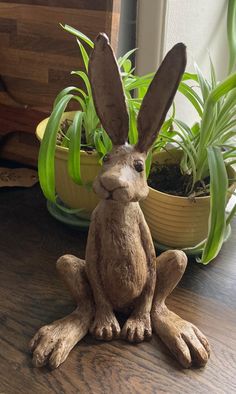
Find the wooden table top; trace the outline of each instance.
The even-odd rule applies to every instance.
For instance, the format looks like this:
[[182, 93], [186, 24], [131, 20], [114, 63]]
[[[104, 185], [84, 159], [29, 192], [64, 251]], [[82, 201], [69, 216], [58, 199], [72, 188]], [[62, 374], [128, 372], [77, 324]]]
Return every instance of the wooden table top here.
[[61, 255], [68, 252], [83, 258], [86, 244], [86, 233], [68, 227], [58, 222], [48, 214], [45, 202], [38, 186], [31, 189], [0, 189], [0, 220], [1, 226], [0, 251], [0, 392], [5, 394], [16, 393], [70, 393], [120, 393], [232, 393], [236, 392], [236, 226], [234, 221], [233, 235], [223, 248], [218, 258], [207, 267], [191, 262], [178, 288], [174, 291], [169, 300], [169, 306], [184, 318], [193, 322], [208, 336], [212, 348], [211, 359], [204, 369], [183, 370], [172, 357], [160, 340], [154, 336], [151, 342], [134, 345], [121, 341], [115, 341], [108, 343], [100, 343], [88, 336], [74, 348], [66, 362], [57, 370], [51, 371], [47, 368], [37, 369], [32, 367], [28, 346], [29, 341], [39, 327], [63, 316], [72, 311], [74, 306], [69, 294], [56, 274], [55, 261]]

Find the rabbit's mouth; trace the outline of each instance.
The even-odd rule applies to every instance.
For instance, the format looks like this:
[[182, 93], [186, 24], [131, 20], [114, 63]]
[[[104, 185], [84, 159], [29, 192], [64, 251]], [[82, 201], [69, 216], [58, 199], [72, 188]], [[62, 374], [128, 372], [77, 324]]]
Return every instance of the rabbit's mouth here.
[[101, 179], [96, 179], [93, 186], [95, 193], [99, 195], [102, 199], [107, 200], [118, 201], [122, 201], [126, 202], [130, 201], [130, 196], [126, 186], [118, 186], [110, 190], [106, 188]]
[[113, 191], [109, 191], [111, 192], [107, 191], [109, 194], [107, 198], [105, 199], [108, 200], [113, 200]]
[[104, 189], [108, 192], [106, 193], [109, 193], [108, 198], [107, 196], [106, 200], [112, 200], [116, 201], [116, 199], [114, 195], [115, 192], [118, 191], [122, 191], [127, 188], [123, 187], [118, 187], [110, 191], [106, 189]]

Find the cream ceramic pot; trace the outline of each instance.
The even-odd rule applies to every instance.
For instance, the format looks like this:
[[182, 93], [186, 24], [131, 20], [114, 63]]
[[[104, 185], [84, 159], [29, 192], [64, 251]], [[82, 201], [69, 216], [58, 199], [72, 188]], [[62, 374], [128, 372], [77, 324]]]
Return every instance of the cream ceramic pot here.
[[[56, 193], [64, 204], [68, 207], [74, 209], [81, 209], [81, 216], [88, 218], [97, 204], [99, 200], [95, 193], [93, 191], [91, 186], [94, 179], [98, 174], [100, 167], [98, 160], [99, 160], [97, 153], [81, 151], [80, 155], [81, 167], [81, 174], [84, 185], [82, 186], [77, 184], [69, 177], [67, 168], [68, 156], [68, 148], [57, 146], [56, 150], [55, 161]], [[37, 138], [41, 141], [43, 137], [47, 123], [49, 118], [46, 118], [37, 126], [36, 133]], [[73, 119], [75, 112], [66, 112], [62, 117], [62, 121], [66, 119]]]
[[[208, 229], [208, 222], [210, 210], [210, 197], [197, 197], [193, 199], [185, 197], [176, 196], [160, 192], [150, 187], [149, 195], [141, 205], [147, 222], [150, 228], [153, 239], [157, 241], [160, 244], [173, 248], [191, 248], [197, 245], [207, 237]], [[155, 160], [161, 164], [176, 163], [180, 160], [181, 152], [177, 151], [173, 151], [171, 155], [166, 152], [162, 152], [157, 155]], [[229, 168], [230, 178], [235, 178], [235, 173], [233, 168]], [[235, 189], [235, 183], [229, 188], [233, 190]]]

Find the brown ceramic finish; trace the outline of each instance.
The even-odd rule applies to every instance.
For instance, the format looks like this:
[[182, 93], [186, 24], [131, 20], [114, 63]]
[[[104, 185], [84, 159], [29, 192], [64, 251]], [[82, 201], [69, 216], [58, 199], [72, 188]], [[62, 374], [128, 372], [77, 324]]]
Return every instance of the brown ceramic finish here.
[[[140, 342], [151, 337], [153, 329], [183, 366], [188, 368], [193, 364], [200, 366], [205, 365], [209, 356], [209, 345], [203, 334], [189, 322], [183, 320], [168, 309], [165, 304], [165, 300], [178, 283], [184, 272], [187, 262], [186, 255], [180, 251], [170, 251], [163, 253], [157, 260], [150, 232], [138, 203], [148, 195], [148, 189], [145, 174], [145, 160], [147, 152], [152, 143], [154, 130], [156, 136], [172, 101], [185, 66], [185, 47], [180, 43], [168, 53], [161, 67], [159, 82], [163, 89], [164, 104], [155, 109], [155, 114], [147, 109], [147, 117], [157, 125], [150, 129], [145, 127], [145, 112], [148, 107], [148, 102], [154, 102], [158, 91], [151, 86], [144, 107], [140, 109], [139, 136], [138, 146], [131, 146], [126, 143], [128, 131], [125, 115], [119, 112], [121, 108], [125, 111], [124, 98], [115, 60], [111, 49], [105, 35], [100, 35], [97, 40], [90, 61], [89, 72], [93, 87], [96, 108], [103, 124], [110, 125], [107, 131], [113, 142], [113, 149], [105, 159], [100, 173], [94, 183], [94, 189], [101, 199], [92, 216], [87, 244], [85, 262], [71, 255], [62, 256], [58, 261], [57, 267], [78, 305], [75, 311], [66, 317], [40, 329], [31, 342], [30, 346], [33, 352], [33, 360], [36, 367], [49, 363], [52, 368], [58, 367], [66, 358], [72, 348], [89, 331], [98, 340], [109, 340], [120, 337], [130, 342]], [[116, 310], [124, 312], [129, 316], [121, 329], [115, 314]], [[121, 138], [118, 145], [117, 122], [122, 128]], [[115, 85], [117, 93], [113, 101], [112, 96]], [[114, 83], [104, 83], [105, 77]], [[105, 75], [100, 70], [107, 70]]]

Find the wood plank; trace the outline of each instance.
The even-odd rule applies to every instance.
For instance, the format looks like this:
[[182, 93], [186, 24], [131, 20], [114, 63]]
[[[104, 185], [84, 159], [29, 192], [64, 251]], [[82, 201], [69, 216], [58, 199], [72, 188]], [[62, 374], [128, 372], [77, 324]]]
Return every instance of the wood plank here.
[[17, 50], [18, 52], [22, 50], [27, 51], [31, 51], [35, 52], [36, 57], [38, 52], [43, 52], [55, 54], [58, 56], [76, 57], [80, 55], [78, 46], [75, 40], [71, 39], [70, 41], [66, 41], [57, 39], [58, 38], [50, 37], [34, 36], [26, 34], [17, 34], [17, 36], [10, 35], [9, 47]]
[[[23, 65], [26, 67], [28, 64], [28, 69], [26, 69], [25, 74], [26, 76], [29, 68], [29, 63], [32, 67], [36, 68], [39, 63], [41, 68], [42, 66], [45, 71], [48, 68], [52, 68], [56, 66], [57, 69], [66, 70], [70, 71], [71, 70], [78, 66], [81, 67], [83, 62], [79, 56], [79, 52], [77, 57], [64, 56], [60, 56], [60, 55], [42, 52], [37, 53], [37, 55], [34, 51], [26, 50], [22, 50], [18, 51], [17, 49], [8, 48], [1, 52], [1, 56], [5, 56], [4, 61], [8, 60], [13, 62], [17, 62], [21, 66], [23, 71]], [[38, 66], [38, 74], [40, 74], [40, 69]]]
[[108, 36], [110, 37], [110, 42], [116, 54], [118, 46], [119, 30], [119, 24], [120, 18], [121, 4], [120, 0], [114, 0], [113, 2], [113, 6], [112, 13], [107, 14], [106, 28], [107, 28], [109, 32]]
[[112, 1], [110, 0], [72, 0], [64, 1], [66, 0], [7, 0], [5, 1], [0, 1], [3, 3], [15, 3], [20, 4], [39, 5], [51, 7], [55, 7], [72, 8], [86, 9], [91, 10], [89, 9], [95, 10], [93, 9], [100, 10], [107, 10], [111, 11], [112, 9]]
[[37, 124], [48, 115], [43, 112], [36, 111], [29, 108], [19, 108], [13, 107], [11, 108], [7, 106], [0, 104], [0, 120], [1, 118], [0, 127], [0, 137], [10, 132], [15, 131], [23, 131], [30, 134], [34, 133]]
[[35, 132], [37, 124], [48, 115], [44, 113], [27, 108], [8, 107], [0, 104], [0, 157], [10, 160], [9, 159], [36, 167], [39, 147], [39, 143], [35, 136]]
[[15, 19], [13, 19], [9, 14], [9, 18], [0, 17], [0, 32], [10, 33], [15, 32], [16, 32], [16, 27], [17, 23]]
[[[93, 39], [101, 30], [106, 32], [116, 47], [117, 43], [120, 9], [120, 0], [91, 0], [87, 1], [83, 0], [33, 1], [16, 1], [0, 1], [0, 54], [1, 58], [0, 73], [10, 92], [19, 101], [35, 107], [50, 109], [57, 92], [66, 87], [68, 82], [74, 81], [72, 77], [66, 77], [66, 72], [82, 67], [82, 59], [75, 38], [58, 26], [60, 22], [69, 24], [83, 32]], [[53, 77], [53, 69], [58, 70]]]
[[[73, 39], [71, 35], [62, 28], [59, 24], [55, 23], [53, 23], [49, 24], [48, 22], [40, 21], [40, 22], [36, 20], [32, 19], [33, 20], [17, 20], [17, 34], [21, 35], [25, 35], [38, 36], [45, 38], [53, 37], [57, 37], [59, 39], [69, 42], [73, 41]], [[88, 27], [90, 26], [84, 26], [83, 29], [84, 34], [89, 35], [91, 30], [92, 29]]]
[[[61, 91], [61, 87], [68, 86], [78, 86], [83, 87], [82, 83], [79, 81], [78, 77], [70, 75], [70, 73], [61, 71], [57, 69], [55, 74], [60, 78], [55, 80], [51, 79], [50, 84], [50, 90], [48, 83], [41, 83], [40, 81], [36, 81], [27, 79], [4, 76], [4, 80], [8, 87], [9, 92], [20, 102], [28, 105], [36, 109], [41, 106], [44, 112], [47, 112], [51, 110], [53, 101], [58, 93]], [[78, 104], [73, 106], [73, 108], [78, 108]], [[22, 90], [22, 86], [24, 86], [24, 91]], [[32, 92], [34, 92], [34, 96], [32, 96]], [[68, 108], [72, 108], [70, 104]], [[49, 77], [50, 79], [50, 72]]]
[[36, 168], [38, 160], [37, 160], [39, 149], [39, 142], [33, 134], [25, 134], [21, 132], [17, 132], [10, 136], [0, 150], [0, 157], [3, 159], [12, 160], [22, 164], [28, 165]]
[[7, 48], [3, 48], [5, 49], [1, 52], [0, 73], [3, 76], [8, 76], [28, 79], [38, 81], [44, 83], [48, 82], [48, 74], [47, 67], [41, 68], [38, 67], [38, 63], [36, 57], [32, 58], [30, 64], [26, 58], [19, 56], [18, 50], [14, 51]]
[[3, 48], [7, 48], [9, 46], [10, 40], [10, 35], [7, 33], [0, 33], [0, 47]]
[[51, 372], [47, 368], [37, 369], [33, 368], [27, 346], [31, 337], [40, 326], [65, 315], [73, 310], [74, 305], [69, 295], [56, 274], [55, 261], [62, 254], [66, 252], [84, 257], [87, 233], [61, 224], [51, 217], [46, 210], [45, 201], [38, 187], [26, 190], [2, 190], [0, 194], [0, 216], [1, 228], [0, 249], [0, 303], [1, 315], [0, 338], [0, 391], [9, 394], [21, 393], [28, 394], [66, 393], [70, 394], [81, 393], [110, 393], [131, 394], [136, 393], [207, 394], [212, 393], [217, 394], [234, 393], [236, 389], [235, 364], [236, 360], [236, 305], [234, 301], [236, 281], [235, 249], [236, 239], [236, 221], [234, 221], [232, 236], [224, 246], [219, 257], [207, 267], [192, 262], [189, 263], [188, 269], [180, 285], [170, 297], [168, 304], [175, 311], [199, 326], [209, 338], [212, 349], [211, 357], [208, 365], [203, 369], [182, 370], [159, 339], [154, 336], [151, 342], [131, 345], [123, 341], [113, 341], [109, 343], [98, 342], [88, 336], [73, 350], [68, 359], [59, 369]]
[[13, 3], [4, 3], [0, 2], [1, 16], [3, 18], [15, 19], [18, 21], [26, 21], [31, 20], [35, 18], [38, 21], [43, 21], [43, 22], [59, 24], [61, 22], [64, 24], [70, 24], [79, 29], [79, 24], [78, 17], [81, 22], [82, 28], [84, 24], [85, 26], [90, 26], [91, 32], [91, 38], [94, 38], [96, 34], [100, 31], [101, 27], [104, 27], [104, 23], [109, 12], [107, 11], [103, 11], [80, 9], [66, 9], [59, 7], [51, 7], [32, 5], [28, 5]]

